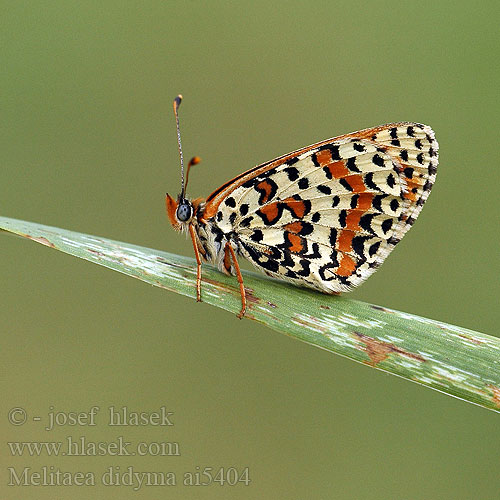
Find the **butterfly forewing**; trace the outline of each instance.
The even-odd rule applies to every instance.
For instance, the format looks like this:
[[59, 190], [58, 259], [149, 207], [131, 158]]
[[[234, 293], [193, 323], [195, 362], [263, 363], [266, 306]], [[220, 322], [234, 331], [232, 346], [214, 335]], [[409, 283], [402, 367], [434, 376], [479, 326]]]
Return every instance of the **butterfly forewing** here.
[[235, 234], [240, 244], [240, 252], [256, 266], [272, 276], [328, 292], [346, 291], [362, 282], [379, 266], [413, 223], [427, 198], [436, 175], [438, 145], [430, 127], [414, 123], [397, 123], [369, 129], [321, 142], [252, 169], [223, 186], [207, 199], [206, 211], [224, 233]]

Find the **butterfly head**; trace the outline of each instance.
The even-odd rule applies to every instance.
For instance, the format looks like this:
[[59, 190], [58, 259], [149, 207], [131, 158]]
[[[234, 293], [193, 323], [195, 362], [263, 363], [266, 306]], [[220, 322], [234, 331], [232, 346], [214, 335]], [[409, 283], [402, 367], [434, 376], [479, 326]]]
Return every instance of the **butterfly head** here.
[[202, 161], [199, 157], [192, 157], [188, 164], [185, 178], [184, 176], [184, 167], [180, 131], [179, 126], [178, 109], [182, 100], [182, 96], [178, 95], [174, 100], [173, 105], [176, 121], [178, 145], [180, 157], [181, 169], [181, 192], [178, 196], [176, 201], [166, 193], [166, 202], [167, 214], [172, 225], [177, 230], [186, 229], [193, 219], [195, 212], [195, 208], [191, 200], [187, 199], [185, 195], [189, 177], [189, 173], [192, 166]]
[[176, 201], [167, 193], [166, 196], [166, 204], [167, 214], [172, 225], [177, 230], [181, 230], [190, 224], [194, 215], [194, 208], [191, 201], [179, 195]]

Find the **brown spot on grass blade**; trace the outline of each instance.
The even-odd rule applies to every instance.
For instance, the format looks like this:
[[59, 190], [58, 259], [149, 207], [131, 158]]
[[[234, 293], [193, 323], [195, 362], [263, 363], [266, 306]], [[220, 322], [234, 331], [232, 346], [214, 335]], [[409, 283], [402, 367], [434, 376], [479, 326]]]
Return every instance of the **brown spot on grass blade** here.
[[471, 342], [476, 345], [481, 345], [485, 343], [484, 341], [464, 334], [459, 334], [459, 337], [463, 338]]
[[492, 399], [493, 403], [499, 408], [500, 408], [500, 387], [498, 387], [494, 385], [489, 384], [487, 387], [490, 389], [493, 394]]
[[426, 362], [425, 358], [417, 354], [412, 353], [394, 345], [394, 344], [377, 340], [358, 332], [353, 332], [365, 346], [361, 349], [366, 352], [370, 359], [370, 361], [365, 361], [366, 364], [374, 367], [379, 363], [387, 359], [390, 353], [394, 353], [402, 355], [421, 362]]
[[[245, 293], [247, 302], [257, 304], [262, 302], [262, 299], [254, 294], [254, 290], [250, 288], [245, 287]], [[239, 287], [235, 289], [239, 297], [240, 294], [239, 291]]]
[[388, 312], [388, 310], [386, 308], [376, 305], [371, 304], [370, 307], [375, 310], [384, 312]]
[[41, 243], [41, 244], [52, 248], [56, 248], [55, 245], [46, 238], [44, 237], [34, 237], [30, 235], [25, 234], [24, 236], [29, 239], [36, 242]]
[[89, 247], [88, 251], [93, 254], [99, 257], [106, 257], [106, 256], [103, 252], [90, 248]]

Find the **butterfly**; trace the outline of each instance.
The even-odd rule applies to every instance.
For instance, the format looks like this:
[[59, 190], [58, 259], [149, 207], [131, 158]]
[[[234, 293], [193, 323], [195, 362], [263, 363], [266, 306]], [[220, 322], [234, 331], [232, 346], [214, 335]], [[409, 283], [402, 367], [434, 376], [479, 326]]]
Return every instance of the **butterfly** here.
[[415, 221], [428, 197], [436, 177], [438, 161], [438, 143], [430, 126], [411, 122], [391, 123], [325, 140], [284, 155], [250, 169], [222, 185], [206, 198], [187, 199], [186, 190], [190, 168], [199, 162], [198, 156], [189, 161], [185, 180], [179, 125], [178, 109], [182, 99], [181, 94], [173, 100], [181, 165], [181, 192], [175, 200], [166, 193], [167, 215], [174, 229], [187, 232], [191, 238], [197, 263], [197, 300], [201, 301], [201, 262], [214, 263], [220, 271], [238, 278], [241, 296], [241, 310], [237, 317], [242, 318], [246, 311], [246, 294], [237, 257], [242, 256], [267, 275], [301, 286], [309, 287], [328, 294], [347, 292], [367, 279], [382, 263]]

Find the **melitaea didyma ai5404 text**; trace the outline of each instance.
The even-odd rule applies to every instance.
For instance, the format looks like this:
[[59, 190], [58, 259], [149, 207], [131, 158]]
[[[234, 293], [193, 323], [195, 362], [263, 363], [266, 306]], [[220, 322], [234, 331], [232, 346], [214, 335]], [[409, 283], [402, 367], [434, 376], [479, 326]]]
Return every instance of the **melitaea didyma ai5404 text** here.
[[199, 162], [198, 156], [189, 161], [185, 178], [179, 128], [178, 109], [182, 98], [179, 94], [174, 101], [181, 166], [182, 189], [176, 200], [166, 194], [167, 213], [173, 228], [190, 233], [197, 264], [197, 299], [201, 301], [201, 261], [213, 262], [221, 272], [237, 277], [240, 287], [242, 307], [238, 317], [243, 317], [246, 309], [246, 294], [237, 258], [240, 254], [269, 276], [331, 294], [349, 291], [369, 277], [381, 264], [415, 221], [429, 195], [436, 177], [438, 161], [438, 145], [433, 130], [427, 125], [409, 122], [392, 123], [351, 133], [319, 142], [250, 169], [222, 185], [205, 199], [199, 198], [192, 200], [185, 197], [190, 167]]

